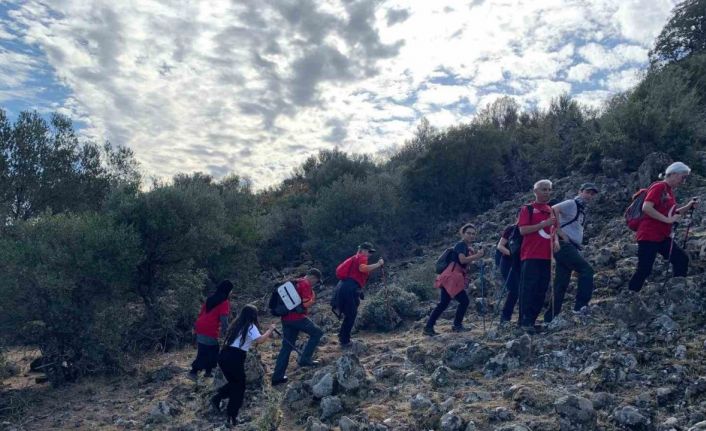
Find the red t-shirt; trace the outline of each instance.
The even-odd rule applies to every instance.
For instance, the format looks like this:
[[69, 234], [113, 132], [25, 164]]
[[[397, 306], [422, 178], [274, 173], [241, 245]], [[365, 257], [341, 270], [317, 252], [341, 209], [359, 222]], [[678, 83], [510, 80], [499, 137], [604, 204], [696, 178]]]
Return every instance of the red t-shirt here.
[[[551, 260], [552, 252], [552, 245], [551, 243], [553, 226], [552, 226], [523, 236], [520, 255], [522, 261], [529, 259], [538, 259]], [[551, 208], [547, 203], [542, 204], [534, 202], [532, 203], [533, 213], [530, 221], [527, 205], [522, 206], [517, 222], [518, 226], [533, 226], [551, 217]]]
[[362, 254], [357, 254], [347, 259], [352, 261], [350, 265], [350, 270], [348, 278], [350, 278], [354, 280], [358, 283], [360, 287], [364, 287], [367, 281], [368, 277], [368, 273], [360, 271], [360, 265], [367, 265], [368, 261], [368, 257]]
[[[315, 296], [311, 285], [306, 278], [303, 278], [296, 280], [297, 282], [295, 287], [302, 301], [302, 304], [306, 304], [313, 303]], [[306, 317], [308, 313], [305, 308], [303, 313], [299, 313], [291, 312], [281, 317], [281, 321], [290, 321], [299, 320]]]
[[[661, 214], [667, 217], [672, 216], [676, 208], [676, 203], [672, 189], [666, 182], [660, 181], [651, 185], [645, 198], [645, 202], [652, 202], [656, 210]], [[661, 242], [670, 236], [672, 228], [670, 224], [665, 223], [655, 219], [644, 213], [636, 233], [637, 241], [646, 241]]]
[[230, 312], [230, 305], [227, 299], [206, 313], [206, 303], [203, 304], [195, 324], [195, 330], [196, 334], [206, 336], [217, 339], [219, 335], [218, 331], [220, 323], [220, 316], [228, 316]]

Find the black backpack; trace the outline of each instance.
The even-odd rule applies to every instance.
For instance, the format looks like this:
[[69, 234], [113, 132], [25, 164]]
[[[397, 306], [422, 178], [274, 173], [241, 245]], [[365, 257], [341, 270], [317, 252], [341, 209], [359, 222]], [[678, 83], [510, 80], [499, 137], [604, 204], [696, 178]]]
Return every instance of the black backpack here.
[[[516, 224], [513, 229], [508, 240], [508, 249], [510, 250], [511, 256], [519, 256], [520, 251], [523, 240], [523, 237], [520, 232], [520, 227]], [[528, 212], [530, 225], [532, 220], [533, 208], [531, 204], [526, 205]]]
[[298, 285], [296, 280], [288, 280], [283, 283], [276, 283], [272, 289], [270, 297], [268, 304], [268, 308], [273, 316], [280, 317], [287, 315], [291, 312], [295, 312], [300, 313], [304, 311], [302, 304], [298, 306], [292, 310], [288, 310], [278, 292], [278, 288], [283, 284], [287, 282], [291, 282], [294, 286]]
[[437, 259], [435, 263], [435, 274], [441, 274], [446, 269], [451, 262], [453, 257], [453, 248], [447, 248]]

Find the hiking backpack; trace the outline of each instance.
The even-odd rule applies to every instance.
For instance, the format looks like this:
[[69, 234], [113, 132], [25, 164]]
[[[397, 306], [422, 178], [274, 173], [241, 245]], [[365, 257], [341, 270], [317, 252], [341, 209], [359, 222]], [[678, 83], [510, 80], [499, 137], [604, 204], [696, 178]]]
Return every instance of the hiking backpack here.
[[[640, 188], [632, 197], [631, 202], [624, 212], [624, 216], [626, 224], [631, 231], [637, 231], [643, 218], [643, 213], [642, 208], [647, 195], [649, 191], [657, 182], [651, 184], [648, 188]], [[663, 193], [661, 197], [662, 202], [666, 199], [666, 193]]]
[[[520, 231], [520, 227], [516, 223], [513, 229], [508, 240], [508, 249], [510, 250], [511, 256], [516, 256], [520, 254], [521, 246], [523, 241], [523, 237]], [[529, 216], [529, 223], [531, 224], [534, 207], [530, 203], [526, 205]]]
[[283, 284], [276, 284], [272, 291], [268, 305], [269, 310], [273, 316], [281, 317], [286, 315], [291, 312], [302, 312], [303, 308], [301, 298], [296, 289], [296, 280], [288, 281]]
[[440, 274], [446, 269], [451, 262], [453, 257], [453, 248], [447, 248], [442, 253], [437, 259], [435, 263], [435, 273]]

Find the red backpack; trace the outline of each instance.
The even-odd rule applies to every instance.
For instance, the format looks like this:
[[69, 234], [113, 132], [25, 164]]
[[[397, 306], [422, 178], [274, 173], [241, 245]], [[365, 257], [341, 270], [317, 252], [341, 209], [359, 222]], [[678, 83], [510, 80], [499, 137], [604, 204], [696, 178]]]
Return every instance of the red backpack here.
[[[624, 216], [626, 224], [631, 231], [637, 231], [643, 218], [643, 213], [642, 208], [647, 195], [649, 191], [657, 182], [651, 184], [648, 188], [640, 188], [632, 197], [631, 202], [625, 211]], [[663, 193], [661, 198], [663, 202], [666, 198], [665, 193]]]

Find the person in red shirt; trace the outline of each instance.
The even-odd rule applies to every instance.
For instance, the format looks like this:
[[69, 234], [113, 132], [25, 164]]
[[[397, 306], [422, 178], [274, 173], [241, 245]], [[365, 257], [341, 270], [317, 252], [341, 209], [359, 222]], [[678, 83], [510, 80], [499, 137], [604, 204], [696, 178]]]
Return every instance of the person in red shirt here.
[[318, 361], [312, 360], [313, 355], [324, 332], [307, 317], [309, 310], [315, 301], [315, 294], [312, 288], [321, 281], [321, 272], [315, 268], [311, 268], [304, 277], [297, 280], [295, 287], [302, 301], [302, 312], [292, 311], [281, 318], [283, 328], [282, 333], [283, 340], [281, 349], [278, 355], [271, 382], [275, 385], [287, 382], [288, 378], [285, 374], [291, 352], [296, 344], [299, 333], [303, 332], [309, 335], [309, 339], [298, 361], [299, 367], [313, 366], [318, 365]]
[[552, 192], [552, 183], [548, 180], [539, 180], [534, 186], [535, 201], [528, 205], [524, 205], [520, 211], [517, 224], [523, 239], [520, 251], [521, 268], [520, 283], [520, 312], [519, 323], [521, 328], [531, 333], [536, 332], [535, 323], [544, 303], [545, 296], [551, 279], [551, 264], [552, 252], [559, 249], [559, 244], [553, 232], [556, 223], [556, 219], [548, 203]]
[[209, 296], [201, 308], [194, 326], [194, 333], [196, 334], [197, 348], [197, 357], [193, 362], [188, 377], [195, 380], [199, 371], [205, 370], [205, 377], [210, 377], [212, 370], [217, 364], [219, 349], [218, 340], [220, 324], [221, 335], [224, 335], [228, 325], [228, 317], [230, 313], [229, 295], [234, 286], [230, 280], [223, 280], [217, 287], [215, 292]]
[[660, 254], [672, 264], [673, 276], [686, 276], [688, 269], [689, 259], [687, 254], [673, 241], [672, 226], [679, 221], [684, 213], [695, 207], [697, 202], [696, 198], [692, 198], [689, 203], [679, 208], [677, 207], [673, 189], [683, 184], [690, 173], [690, 168], [682, 162], [675, 162], [666, 169], [664, 180], [656, 182], [649, 187], [642, 209], [643, 213], [636, 235], [638, 246], [638, 262], [636, 270], [629, 283], [629, 290], [637, 292], [641, 290], [646, 279], [651, 273], [657, 253]]
[[374, 264], [368, 264], [368, 258], [375, 250], [372, 244], [368, 242], [364, 242], [359, 246], [356, 254], [348, 258], [337, 267], [337, 275], [341, 281], [337, 299], [338, 303], [337, 307], [344, 314], [344, 318], [340, 328], [338, 336], [340, 345], [345, 348], [350, 345], [350, 335], [354, 325], [357, 314], [357, 310], [360, 303], [360, 291], [366, 284], [369, 273], [383, 266], [385, 261], [381, 258]]

